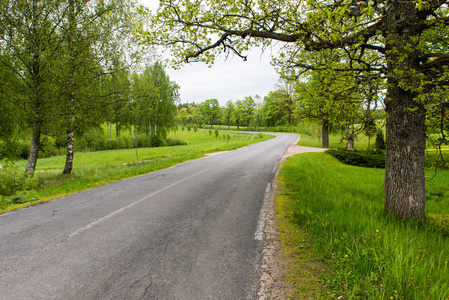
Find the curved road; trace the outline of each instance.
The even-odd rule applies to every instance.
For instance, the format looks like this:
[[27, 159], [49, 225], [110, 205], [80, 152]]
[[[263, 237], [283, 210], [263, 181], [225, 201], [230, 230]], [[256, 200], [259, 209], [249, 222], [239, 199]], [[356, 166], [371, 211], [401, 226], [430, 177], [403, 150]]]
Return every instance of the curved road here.
[[0, 215], [0, 299], [255, 299], [260, 285], [260, 269], [263, 246], [263, 230], [266, 207], [278, 163], [285, 151], [299, 136], [292, 134], [276, 134], [274, 139], [218, 155], [185, 163], [171, 168], [118, 182], [65, 197], [40, 205]]

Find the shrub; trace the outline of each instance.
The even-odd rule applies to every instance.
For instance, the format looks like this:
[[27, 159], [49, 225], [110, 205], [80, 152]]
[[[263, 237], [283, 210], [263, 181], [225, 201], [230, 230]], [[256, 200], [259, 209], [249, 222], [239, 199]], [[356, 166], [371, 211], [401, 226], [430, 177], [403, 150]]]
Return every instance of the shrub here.
[[194, 132], [197, 132], [198, 129], [196, 125], [194, 125], [193, 128]]
[[212, 130], [210, 128], [208, 132], [209, 132], [209, 136], [210, 135], [212, 134]]
[[187, 145], [187, 142], [183, 141], [183, 140], [168, 138], [166, 141], [167, 146], [174, 146]]
[[0, 141], [0, 158], [17, 159], [28, 159], [29, 154], [31, 146], [30, 141], [28, 140], [20, 140], [12, 138], [10, 139], [6, 139], [2, 141]]
[[119, 149], [120, 147], [119, 141], [115, 139], [108, 139], [106, 143], [106, 150], [112, 150]]
[[155, 135], [155, 136], [150, 137], [151, 147], [160, 147], [167, 146], [167, 142], [160, 136], [159, 135]]
[[359, 150], [348, 151], [346, 150], [329, 150], [325, 152], [333, 156], [343, 163], [348, 165], [352, 165], [361, 167], [376, 168], [385, 168], [385, 152], [378, 152]]
[[216, 138], [218, 138], [219, 133], [218, 129], [215, 129], [214, 133]]
[[125, 149], [132, 148], [134, 147], [133, 140], [131, 138], [119, 137], [118, 141], [120, 150], [121, 149]]
[[187, 127], [188, 132], [189, 131], [191, 131], [191, 126], [189, 124]]
[[0, 195], [7, 196], [15, 195], [14, 194], [19, 191], [28, 190], [35, 188], [38, 184], [38, 180], [30, 175], [25, 173], [23, 169], [21, 169], [11, 161], [5, 160], [1, 162], [2, 167], [0, 170]]
[[42, 138], [40, 147], [39, 152], [38, 154], [40, 158], [47, 158], [53, 156], [55, 156], [59, 154], [58, 148], [55, 145], [55, 139], [51, 137], [46, 136]]
[[105, 150], [106, 148], [107, 139], [104, 134], [102, 130], [99, 128], [94, 128], [83, 134], [81, 138], [74, 144], [77, 149], [95, 151]]
[[150, 147], [152, 146], [152, 142], [150, 137], [145, 135], [140, 135], [136, 137], [136, 143], [138, 148], [143, 148]]
[[375, 143], [375, 147], [377, 151], [382, 151], [386, 149], [385, 141], [384, 136], [382, 130], [378, 130], [376, 136]]

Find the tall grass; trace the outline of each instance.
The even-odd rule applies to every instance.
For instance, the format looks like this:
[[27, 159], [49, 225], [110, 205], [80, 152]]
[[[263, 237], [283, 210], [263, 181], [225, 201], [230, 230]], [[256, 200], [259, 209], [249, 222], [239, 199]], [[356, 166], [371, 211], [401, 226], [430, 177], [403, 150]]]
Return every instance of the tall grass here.
[[[309, 236], [313, 240], [317, 255], [327, 262], [333, 268], [333, 273], [326, 278], [326, 283], [336, 294], [351, 299], [449, 299], [449, 229], [436, 225], [432, 221], [422, 224], [413, 221], [405, 222], [383, 215], [383, 186], [384, 170], [363, 168], [344, 165], [326, 153], [309, 153], [291, 157], [282, 167], [279, 181], [284, 188], [282, 193], [290, 198], [289, 208], [291, 219], [299, 226], [307, 229]], [[437, 175], [439, 179], [428, 185], [428, 193], [436, 193], [440, 190], [447, 191], [449, 171], [443, 170]], [[433, 214], [448, 213], [449, 207], [430, 205]]]
[[[0, 168], [0, 179], [5, 178], [11, 183], [9, 188], [4, 187], [5, 180], [0, 183], [0, 212], [22, 205], [26, 205], [31, 201], [43, 201], [78, 191], [102, 185], [125, 178], [136, 176], [169, 167], [182, 162], [202, 157], [206, 153], [236, 149], [254, 143], [272, 138], [266, 135], [238, 133], [219, 133], [218, 137], [210, 136], [207, 131], [189, 132], [185, 131], [181, 132], [177, 131], [176, 136], [170, 134], [175, 138], [185, 140], [188, 145], [170, 147], [148, 148], [138, 148], [139, 165], [136, 163], [136, 149], [126, 149], [91, 152], [75, 153], [72, 174], [68, 175], [61, 175], [65, 160], [65, 156], [56, 156], [38, 160], [35, 174], [31, 181], [29, 177], [24, 174], [26, 159], [7, 164], [8, 168]], [[222, 138], [223, 134], [230, 135], [229, 141]]]

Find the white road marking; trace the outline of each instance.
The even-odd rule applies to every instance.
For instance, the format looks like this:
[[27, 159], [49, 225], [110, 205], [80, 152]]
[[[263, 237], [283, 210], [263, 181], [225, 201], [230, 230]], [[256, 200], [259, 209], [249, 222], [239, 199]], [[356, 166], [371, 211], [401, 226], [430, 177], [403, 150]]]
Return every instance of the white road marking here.
[[174, 186], [187, 180], [199, 175], [199, 174], [203, 173], [208, 170], [204, 170], [204, 171], [199, 172], [183, 179], [167, 186], [144, 197], [134, 202], [115, 211], [89, 224], [85, 226], [80, 228], [74, 232], [68, 235], [67, 238], [71, 238], [99, 224], [104, 221], [113, 217], [126, 210], [131, 208], [136, 205], [144, 201], [157, 194]]
[[268, 205], [271, 198], [271, 183], [268, 183], [265, 191], [264, 198], [257, 225], [255, 234], [254, 238], [258, 241], [262, 241], [263, 240], [264, 230], [265, 228], [266, 218], [268, 210]]

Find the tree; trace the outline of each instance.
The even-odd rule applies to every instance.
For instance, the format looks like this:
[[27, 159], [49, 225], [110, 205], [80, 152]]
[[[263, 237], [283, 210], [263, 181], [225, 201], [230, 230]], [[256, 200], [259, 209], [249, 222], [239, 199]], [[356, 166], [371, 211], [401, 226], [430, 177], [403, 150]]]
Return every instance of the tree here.
[[[41, 1], [13, 1], [1, 0], [0, 5], [0, 40], [1, 48], [0, 63], [3, 68], [8, 70], [13, 76], [1, 77], [2, 85], [9, 88], [5, 91], [7, 99], [24, 112], [24, 120], [31, 130], [31, 147], [25, 172], [34, 173], [41, 141], [42, 134], [52, 130], [52, 123], [57, 116], [57, 107], [56, 103], [58, 92], [56, 83], [61, 43], [65, 40], [62, 24], [66, 16], [67, 4], [57, 0]], [[7, 74], [3, 71], [0, 76]]]
[[249, 97], [245, 97], [242, 103], [242, 111], [243, 119], [246, 121], [247, 129], [249, 129], [249, 124], [255, 112], [255, 108], [256, 104], [254, 100], [251, 96], [247, 96]]
[[278, 84], [278, 93], [279, 97], [277, 97], [275, 101], [277, 102], [280, 111], [282, 115], [281, 120], [287, 120], [287, 124], [290, 128], [293, 118], [293, 113], [295, 104], [293, 96], [294, 90], [294, 81], [281, 80]]
[[238, 130], [241, 124], [242, 118], [243, 120], [244, 104], [242, 100], [237, 100], [235, 103], [235, 108], [233, 112], [233, 119], [236, 124]]
[[[130, 98], [124, 95], [129, 89], [129, 75], [126, 70], [132, 62], [126, 62], [122, 59], [125, 48], [133, 43], [126, 38], [130, 37], [133, 27], [130, 21], [130, 17], [137, 14], [132, 9], [132, 4], [129, 0], [107, 1], [77, 0], [68, 0], [67, 16], [62, 27], [67, 36], [62, 45], [62, 74], [60, 83], [62, 94], [63, 116], [65, 121], [62, 128], [66, 128], [67, 142], [66, 161], [63, 174], [70, 174], [73, 166], [75, 136], [75, 130], [89, 118], [99, 118], [93, 112], [101, 113], [108, 104], [115, 103], [115, 109], [122, 111], [119, 102], [127, 102]], [[116, 118], [116, 128], [120, 133], [120, 124]], [[115, 83], [107, 87], [104, 83], [109, 82]], [[137, 52], [133, 51], [131, 56], [135, 56]]]
[[275, 118], [277, 109], [275, 101], [275, 96], [273, 91], [269, 92], [269, 95], [265, 96], [264, 99], [263, 105], [261, 110], [262, 118], [262, 119], [266, 121], [266, 127], [268, 128], [276, 122]]
[[295, 113], [298, 117], [321, 122], [321, 139], [323, 148], [329, 148], [329, 128], [331, 119], [333, 119], [332, 113], [335, 112], [332, 108], [328, 100], [329, 99], [327, 91], [329, 90], [329, 86], [321, 83], [323, 82], [319, 72], [315, 72], [304, 82], [298, 81], [295, 87], [297, 100], [297, 105], [295, 111]]
[[306, 64], [301, 63], [301, 58], [317, 56], [324, 51], [341, 48], [342, 61], [346, 63], [345, 71], [365, 72], [374, 70], [364, 62], [376, 57], [380, 67], [375, 71], [387, 81], [386, 110], [388, 114], [387, 125], [385, 191], [385, 212], [404, 219], [415, 218], [421, 220], [425, 219], [425, 188], [424, 165], [426, 105], [432, 105], [428, 101], [430, 95], [440, 86], [447, 85], [448, 56], [437, 47], [427, 47], [428, 43], [443, 44], [431, 34], [436, 30], [446, 32], [449, 24], [447, 1], [424, 1], [420, 0], [390, 1], [356, 1], [352, 0], [332, 1], [299, 1], [281, 0], [260, 2], [246, 1], [180, 1], [166, 0], [161, 2], [159, 13], [152, 19], [160, 31], [143, 36], [150, 44], [171, 45], [174, 54], [186, 61], [198, 60], [212, 63], [215, 55], [223, 50], [245, 58], [244, 51], [250, 46], [262, 43], [266, 45], [275, 40], [289, 44], [286, 57], [293, 57], [296, 68], [309, 69], [315, 68], [311, 59], [306, 59]]
[[175, 125], [176, 103], [179, 99], [178, 86], [175, 82], [171, 81], [160, 62], [157, 62], [152, 65], [147, 66], [143, 72], [139, 74], [133, 74], [133, 90], [135, 101], [137, 106], [136, 111], [136, 117], [140, 126], [147, 129], [147, 132], [150, 137], [160, 137], [164, 140], [169, 128]]
[[227, 124], [229, 130], [230, 128], [230, 124], [234, 110], [235, 110], [235, 106], [231, 99], [226, 102], [226, 105], [223, 110], [222, 115], [223, 122]]
[[211, 127], [212, 128], [214, 120], [217, 118], [219, 111], [219, 104], [217, 99], [209, 99], [199, 105], [201, 108], [204, 115], [209, 119]]

